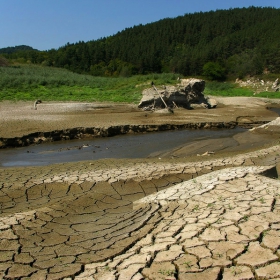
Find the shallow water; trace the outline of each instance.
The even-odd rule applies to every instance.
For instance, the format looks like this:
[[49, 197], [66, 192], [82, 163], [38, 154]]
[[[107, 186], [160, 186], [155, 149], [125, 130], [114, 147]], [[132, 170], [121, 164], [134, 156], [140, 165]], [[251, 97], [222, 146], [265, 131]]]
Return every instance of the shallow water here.
[[269, 110], [276, 112], [280, 117], [280, 108], [270, 108]]
[[18, 148], [0, 150], [0, 166], [6, 167], [19, 166], [39, 166], [57, 163], [82, 161], [85, 160], [94, 160], [108, 158], [145, 158], [155, 152], [162, 152], [167, 151], [192, 141], [197, 141], [212, 138], [218, 138], [229, 137], [246, 130], [241, 128], [233, 129], [205, 130], [181, 130], [158, 132], [139, 134], [130, 134], [111, 137], [64, 141], [55, 142]]

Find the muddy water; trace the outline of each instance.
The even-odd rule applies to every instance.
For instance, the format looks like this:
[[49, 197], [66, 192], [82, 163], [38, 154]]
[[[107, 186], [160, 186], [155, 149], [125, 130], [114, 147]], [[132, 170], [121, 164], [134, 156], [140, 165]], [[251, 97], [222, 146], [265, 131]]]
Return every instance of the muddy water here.
[[280, 117], [280, 108], [269, 108], [270, 110], [276, 112]]
[[88, 140], [80, 140], [62, 141], [31, 146], [19, 148], [0, 150], [0, 166], [6, 167], [19, 166], [39, 166], [57, 163], [82, 161], [85, 160], [94, 160], [108, 158], [144, 158], [155, 152], [164, 152], [192, 141], [198, 141], [213, 138], [218, 138], [229, 137], [246, 130], [241, 128], [233, 129], [207, 130], [186, 130], [168, 131], [152, 133], [129, 135], [117, 136], [105, 138], [96, 138]]

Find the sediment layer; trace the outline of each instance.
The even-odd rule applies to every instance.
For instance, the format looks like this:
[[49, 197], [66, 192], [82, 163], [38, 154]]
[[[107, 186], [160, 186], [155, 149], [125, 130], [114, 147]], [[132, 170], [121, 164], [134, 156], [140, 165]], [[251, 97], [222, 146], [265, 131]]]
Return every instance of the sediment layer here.
[[0, 138], [0, 148], [15, 147], [27, 146], [29, 145], [64, 140], [78, 139], [94, 137], [109, 137], [123, 134], [134, 133], [142, 133], [162, 131], [170, 130], [189, 129], [231, 129], [239, 126], [247, 128], [251, 128], [261, 124], [267, 123], [267, 121], [258, 121], [260, 122], [249, 123], [227, 122], [203, 122], [197, 123], [175, 124], [149, 125], [123, 125], [104, 127], [81, 127], [50, 131], [51, 132], [39, 132], [33, 133], [19, 137], [7, 138]]

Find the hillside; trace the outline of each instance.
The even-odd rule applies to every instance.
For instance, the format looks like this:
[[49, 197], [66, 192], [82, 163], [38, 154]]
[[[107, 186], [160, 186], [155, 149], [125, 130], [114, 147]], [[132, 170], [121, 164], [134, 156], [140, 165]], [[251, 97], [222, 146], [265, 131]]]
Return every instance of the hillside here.
[[10, 54], [23, 51], [39, 51], [37, 50], [32, 48], [32, 47], [24, 45], [22, 45], [13, 47], [0, 48], [0, 54]]
[[[3, 56], [11, 61], [31, 62], [32, 63], [65, 68], [78, 73], [85, 73], [97, 76], [129, 76], [133, 74], [172, 72], [188, 75], [199, 75], [206, 74], [215, 79], [223, 79], [229, 75], [242, 78], [246, 75], [252, 75], [261, 74], [264, 70], [274, 73], [280, 73], [280, 44], [278, 30], [280, 30], [280, 9], [255, 7], [250, 7], [188, 14], [174, 18], [168, 18], [145, 25], [140, 25], [128, 28], [112, 36], [93, 41], [68, 44], [56, 50], [43, 51], [29, 50], [14, 52], [4, 52], [0, 50]], [[208, 68], [212, 69], [209, 74]]]

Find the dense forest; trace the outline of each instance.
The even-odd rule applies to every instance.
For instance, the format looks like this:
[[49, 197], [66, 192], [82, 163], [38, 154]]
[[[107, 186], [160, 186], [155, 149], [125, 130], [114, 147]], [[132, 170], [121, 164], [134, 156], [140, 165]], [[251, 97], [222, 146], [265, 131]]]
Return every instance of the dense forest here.
[[260, 74], [265, 71], [273, 73], [280, 73], [280, 42], [279, 38], [280, 22], [280, 9], [255, 7], [249, 7], [188, 14], [174, 18], [167, 18], [153, 23], [131, 27], [119, 32], [115, 35], [87, 42], [68, 43], [58, 49], [39, 51], [26, 46], [20, 46], [16, 48], [11, 48], [0, 49], [1, 57], [10, 63], [30, 63], [48, 66], [65, 68], [74, 72], [90, 74], [96, 76], [121, 76], [125, 77], [136, 74], [173, 72], [187, 76], [194, 75], [204, 75], [217, 80], [221, 80], [228, 76], [237, 77]]

